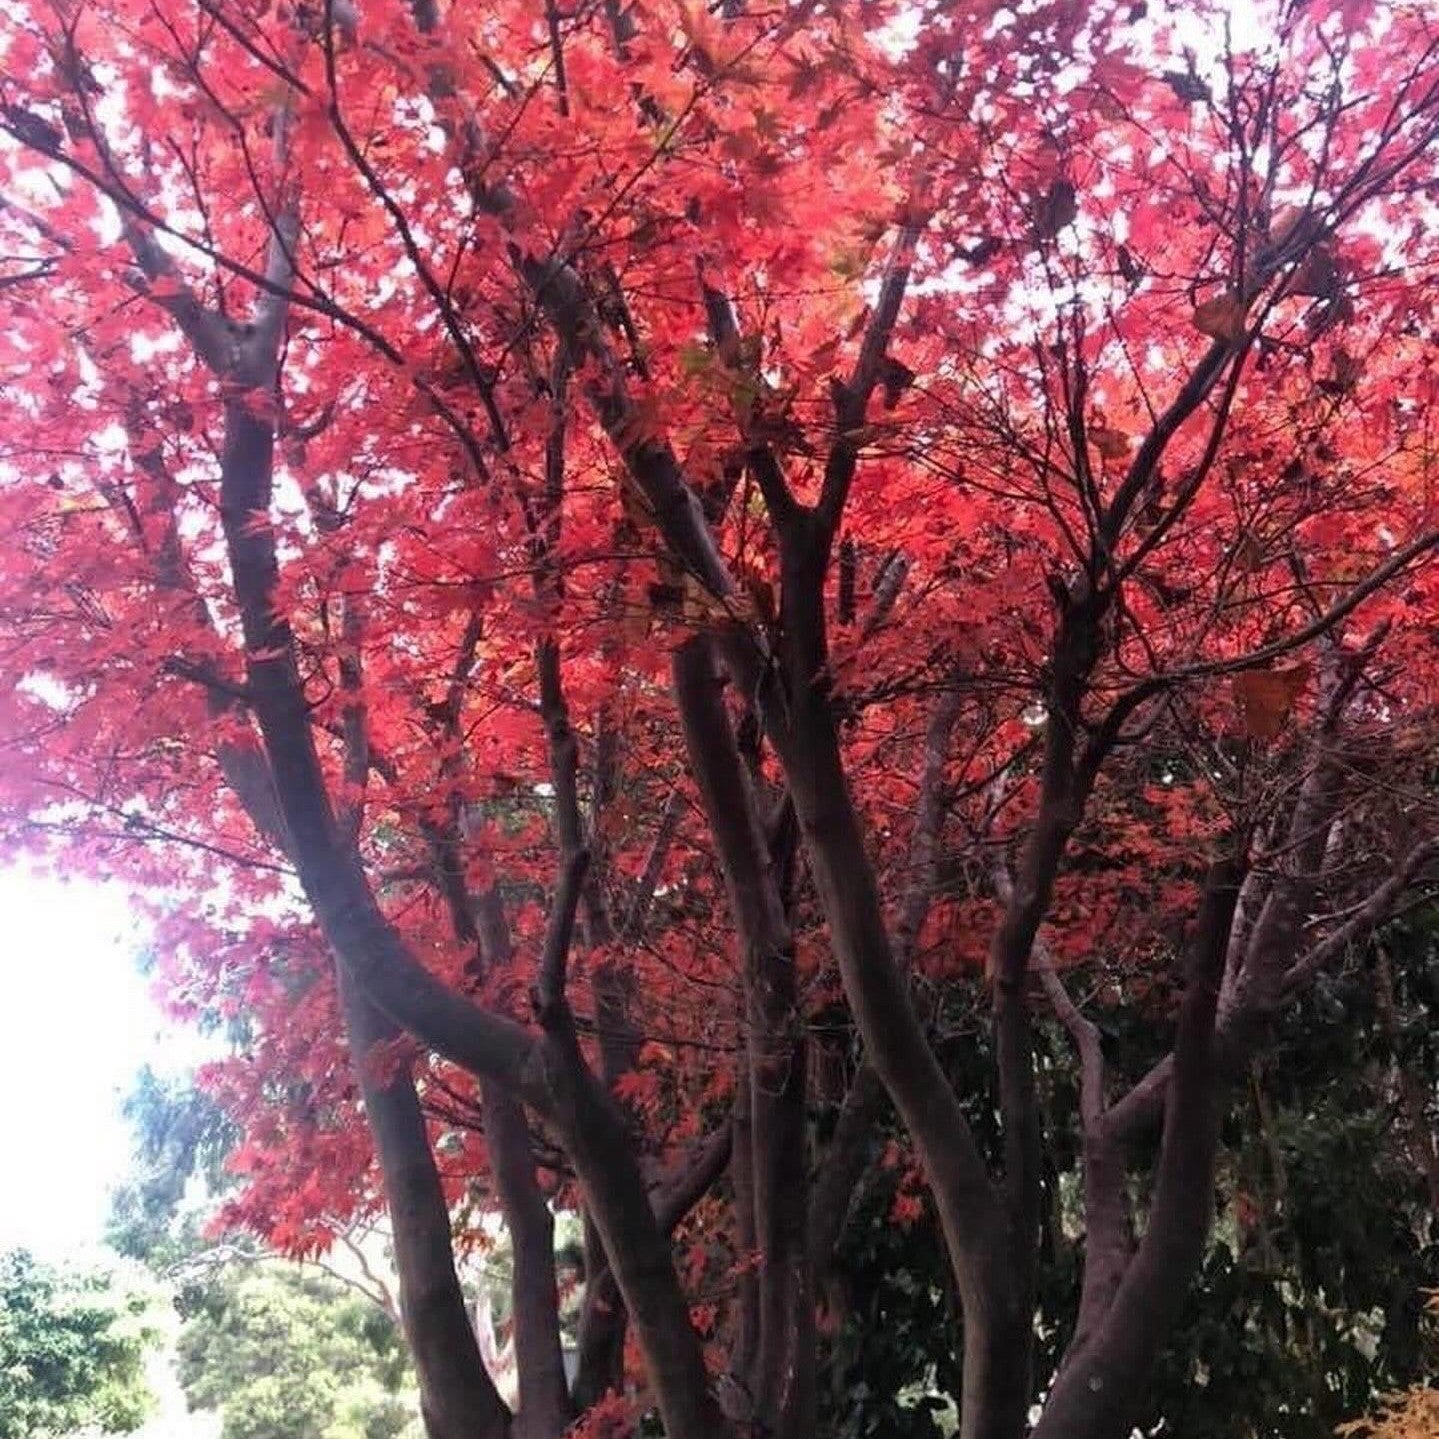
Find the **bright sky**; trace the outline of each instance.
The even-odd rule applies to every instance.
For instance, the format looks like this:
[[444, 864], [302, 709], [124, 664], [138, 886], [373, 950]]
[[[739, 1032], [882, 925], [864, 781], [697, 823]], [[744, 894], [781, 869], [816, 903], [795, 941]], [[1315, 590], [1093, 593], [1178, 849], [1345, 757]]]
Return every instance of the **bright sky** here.
[[4, 958], [0, 960], [0, 1149], [6, 1181], [0, 1185], [0, 1249], [22, 1244], [53, 1260], [94, 1248], [102, 1237], [108, 1192], [129, 1167], [130, 1134], [118, 1109], [136, 1070], [147, 1061], [166, 1073], [187, 1068], [201, 1058], [199, 1039], [169, 1025], [148, 997], [148, 984], [135, 965], [146, 935], [118, 888], [40, 877], [18, 867], [0, 871], [0, 915], [4, 915]]

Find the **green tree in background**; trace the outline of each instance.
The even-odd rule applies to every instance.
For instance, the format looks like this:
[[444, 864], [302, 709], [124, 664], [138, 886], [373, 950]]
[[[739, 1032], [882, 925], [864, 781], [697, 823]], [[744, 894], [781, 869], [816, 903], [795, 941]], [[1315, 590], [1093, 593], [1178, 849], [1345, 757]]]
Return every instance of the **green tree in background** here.
[[[1439, 1359], [1439, 1320], [1426, 1305], [1426, 1294], [1439, 1284], [1439, 1167], [1436, 1163], [1435, 1097], [1439, 1092], [1439, 912], [1429, 907], [1394, 925], [1304, 999], [1279, 1027], [1270, 1057], [1250, 1071], [1245, 1095], [1228, 1128], [1217, 1196], [1220, 1222], [1185, 1317], [1186, 1346], [1166, 1354], [1154, 1378], [1155, 1410], [1178, 1439], [1329, 1439], [1338, 1425], [1375, 1407], [1382, 1396], [1431, 1376]], [[1234, 1404], [1235, 1385], [1243, 1386], [1244, 1404]]]
[[188, 1317], [179, 1342], [179, 1376], [191, 1408], [216, 1410], [223, 1416], [222, 1439], [394, 1439], [417, 1430], [412, 1400], [404, 1393], [409, 1368], [394, 1324], [373, 1305], [348, 1295], [337, 1283], [266, 1265], [228, 1275], [212, 1284], [197, 1311]]
[[[1389, 926], [1375, 943], [1356, 950], [1278, 1025], [1267, 1061], [1253, 1066], [1227, 1126], [1215, 1183], [1216, 1227], [1181, 1326], [1184, 1340], [1161, 1355], [1147, 1393], [1144, 1432], [1179, 1439], [1329, 1439], [1346, 1420], [1380, 1439], [1432, 1439], [1439, 1434], [1439, 1399], [1423, 1383], [1439, 1372], [1439, 1306], [1427, 1298], [1439, 1285], [1439, 910], [1430, 905]], [[951, 1326], [956, 1297], [934, 1279], [941, 1240], [931, 1207], [913, 1205], [912, 1164], [889, 1123], [871, 1137], [875, 1157], [858, 1192], [823, 1299], [832, 1332], [821, 1387], [821, 1433], [831, 1439], [940, 1439], [953, 1433], [960, 1357]], [[1078, 1135], [1063, 1127], [1077, 1083], [1070, 1047], [1057, 1027], [1045, 1033], [1044, 1096], [1057, 1168], [1046, 1177], [1045, 1265], [1037, 1340], [1042, 1363], [1055, 1363], [1075, 1323], [1084, 1229], [1077, 1176]], [[1116, 1063], [1140, 1073], [1155, 1059], [1150, 1033], [1104, 1002], [1103, 985], [1124, 980], [1097, 967], [1086, 973], [1094, 1014]], [[945, 1054], [952, 1075], [979, 1095], [990, 1056], [974, 1040]], [[998, 1141], [983, 1107], [975, 1106], [970, 1121], [988, 1146]], [[945, 1023], [963, 1033], [967, 1015], [959, 1003]]]
[[208, 1205], [191, 1191], [210, 1197], [221, 1192], [227, 1182], [223, 1165], [236, 1140], [236, 1128], [214, 1101], [186, 1077], [164, 1076], [147, 1066], [139, 1071], [122, 1108], [135, 1140], [130, 1175], [112, 1196], [106, 1237], [110, 1247], [160, 1273], [189, 1260], [206, 1244], [202, 1231]]
[[106, 1433], [128, 1433], [140, 1427], [153, 1401], [144, 1377], [144, 1359], [156, 1336], [146, 1320], [147, 1299], [117, 1286], [112, 1275], [66, 1271], [43, 1264], [26, 1251], [16, 1249], [0, 1255], [0, 1439], [61, 1439], [81, 1428], [96, 1428]]

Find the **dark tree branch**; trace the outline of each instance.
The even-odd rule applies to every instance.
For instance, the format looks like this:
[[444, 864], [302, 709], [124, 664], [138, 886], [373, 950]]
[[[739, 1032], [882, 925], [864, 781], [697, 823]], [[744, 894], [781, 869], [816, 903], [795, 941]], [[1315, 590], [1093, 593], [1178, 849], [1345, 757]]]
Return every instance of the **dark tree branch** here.
[[[512, 1240], [513, 1266], [511, 1283], [515, 1356], [521, 1409], [516, 1421], [519, 1439], [556, 1439], [573, 1417], [564, 1369], [554, 1255], [554, 1218], [536, 1179], [534, 1147], [522, 1104], [502, 1086], [483, 1078], [480, 1083], [483, 1130], [501, 1210]], [[492, 886], [476, 900], [465, 883], [457, 827], [429, 822], [422, 825], [456, 939], [473, 953], [472, 970], [479, 979], [481, 965], [501, 969], [514, 958], [511, 936], [496, 889]], [[453, 674], [469, 669], [464, 647], [473, 629], [473, 615]], [[461, 707], [456, 698], [452, 713], [456, 731]]]
[[572, 942], [577, 914], [583, 893], [584, 877], [589, 865], [589, 851], [583, 848], [568, 853], [565, 860], [559, 888], [552, 906], [539, 973], [534, 992], [534, 1007], [540, 1023], [546, 1027], [552, 1026], [561, 1012], [567, 1008], [566, 987], [567, 959]]
[[[797, 506], [772, 446], [759, 437], [745, 434], [745, 458], [777, 529], [781, 531], [791, 525]], [[733, 306], [728, 296], [709, 283], [701, 271], [700, 282], [710, 337], [722, 363], [737, 367], [743, 363], [742, 338]]]
[[1417, 560], [1439, 546], [1439, 530], [1426, 530], [1395, 552], [1314, 621], [1284, 637], [1236, 658], [1198, 662], [1149, 677], [1120, 697], [1093, 731], [1080, 764], [1085, 774], [1096, 773], [1107, 755], [1122, 738], [1125, 724], [1141, 706], [1160, 695], [1189, 682], [1265, 668], [1335, 630], [1356, 609]]
[[826, 1152], [812, 1183], [809, 1211], [809, 1251], [812, 1273], [821, 1277], [833, 1267], [835, 1251], [843, 1235], [856, 1190], [873, 1157], [878, 1126], [885, 1112], [886, 1090], [873, 1066], [862, 1061], [846, 1092]]
[[1056, 969], [1048, 947], [1039, 939], [1034, 950], [1040, 979], [1061, 1023], [1074, 1041], [1080, 1062], [1081, 1169], [1085, 1209], [1085, 1257], [1079, 1311], [1072, 1347], [1082, 1350], [1109, 1309], [1133, 1255], [1133, 1232], [1126, 1190], [1125, 1150], [1110, 1132], [1106, 1119], [1105, 1071], [1100, 1030], [1079, 1011]]
[[1167, 1110], [1153, 1197], [1145, 1233], [1105, 1313], [1079, 1347], [1072, 1349], [1047, 1399], [1035, 1439], [1075, 1433], [1120, 1433], [1142, 1408], [1143, 1380], [1183, 1303], [1188, 1284], [1201, 1259], [1212, 1220], [1213, 1182], [1224, 1082], [1215, 1046], [1215, 1021], [1226, 948], [1245, 866], [1232, 855], [1212, 865], [1188, 954], [1186, 982], [1175, 1047], [1173, 1094]]
[[802, 1434], [813, 1427], [814, 1391], [813, 1303], [806, 1236], [805, 1056], [792, 937], [755, 798], [725, 707], [709, 640], [700, 637], [682, 644], [673, 658], [674, 688], [692, 771], [725, 878], [730, 910], [742, 946], [745, 1001], [749, 1124], [754, 1232], [759, 1258], [758, 1343], [746, 1381], [756, 1418], [777, 1435]]
[[1293, 962], [1284, 974], [1280, 986], [1281, 995], [1286, 999], [1291, 998], [1353, 945], [1370, 935], [1393, 914], [1424, 871], [1439, 858], [1439, 837], [1427, 839], [1416, 845], [1398, 862], [1390, 876], [1374, 890], [1344, 924]]
[[913, 221], [904, 223], [895, 239], [880, 285], [879, 297], [862, 338], [860, 354], [848, 381], [835, 391], [836, 434], [825, 469], [817, 511], [823, 532], [832, 537], [838, 528], [848, 494], [856, 472], [870, 399], [880, 380], [890, 340], [901, 309], [921, 231], [920, 224]]
[[355, 982], [342, 967], [339, 976], [347, 1031], [369, 1123], [380, 1159], [380, 1171], [392, 1224], [394, 1256], [400, 1280], [400, 1310], [419, 1381], [422, 1413], [430, 1439], [506, 1439], [510, 1432], [510, 1414], [484, 1366], [454, 1267], [449, 1215], [409, 1063], [396, 1071], [386, 1057], [383, 1079], [371, 1056], [377, 1051], [388, 1055], [402, 1035], [399, 1029], [366, 999]]
[[[627, 1312], [608, 1263], [602, 1260], [587, 1271], [585, 1299], [580, 1324], [580, 1367], [575, 1386], [576, 1405], [582, 1409], [597, 1401], [616, 1372], [617, 1347], [622, 1347]], [[657, 1224], [669, 1237], [716, 1184], [730, 1162], [734, 1127], [727, 1121], [714, 1130], [688, 1161], [651, 1193], [651, 1201]]]

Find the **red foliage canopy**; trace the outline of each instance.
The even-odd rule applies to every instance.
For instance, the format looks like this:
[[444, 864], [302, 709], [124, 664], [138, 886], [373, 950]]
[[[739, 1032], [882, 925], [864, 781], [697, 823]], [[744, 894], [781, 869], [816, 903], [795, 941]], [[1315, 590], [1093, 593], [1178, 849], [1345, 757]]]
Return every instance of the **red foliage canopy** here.
[[[725, 5], [352, 0], [28, 0], [0, 21], [0, 436], [0, 841], [133, 886], [153, 902], [166, 998], [181, 1016], [244, 1020], [250, 1042], [207, 1077], [248, 1129], [233, 1219], [298, 1252], [382, 1199], [357, 1107], [363, 1087], [395, 1216], [406, 1095], [424, 1100], [447, 1202], [492, 1193], [517, 1232], [560, 1195], [588, 1207], [595, 1312], [606, 1314], [600, 1240], [634, 1322], [651, 1393], [675, 1437], [728, 1431], [700, 1364], [727, 1369], [771, 1432], [803, 1435], [821, 1276], [883, 1093], [893, 1099], [943, 1225], [967, 1319], [966, 1435], [1019, 1433], [1036, 1386], [1027, 1362], [1041, 1184], [1032, 1031], [1047, 1002], [1080, 1046], [1090, 1247], [1081, 1329], [1041, 1430], [1118, 1435], [1195, 1243], [1224, 1080], [1286, 999], [1423, 884], [1439, 833], [1429, 782], [1436, 723], [1436, 159], [1439, 33], [1425, 3], [1337, 0], [1248, 6], [1034, 3]], [[1003, 1152], [981, 1155], [930, 1039], [976, 1016], [994, 1032]], [[1135, 1006], [1163, 1034], [1188, 975], [1174, 1052], [1147, 1075], [1105, 1076], [1097, 1033], [1061, 977], [1078, 967], [1102, 1007]], [[1129, 1242], [1124, 1167], [1164, 1112], [1164, 1141], [1144, 1242]], [[552, 1433], [617, 1377], [612, 1348], [574, 1397], [522, 1379], [521, 1410]], [[702, 1343], [671, 1321], [702, 1291], [726, 1295]], [[454, 1427], [410, 1315], [435, 1434]], [[820, 1146], [806, 1109], [839, 1107], [835, 1140]], [[669, 1230], [700, 1216], [668, 1274]], [[355, 1084], [346, 1049], [377, 1051]]]

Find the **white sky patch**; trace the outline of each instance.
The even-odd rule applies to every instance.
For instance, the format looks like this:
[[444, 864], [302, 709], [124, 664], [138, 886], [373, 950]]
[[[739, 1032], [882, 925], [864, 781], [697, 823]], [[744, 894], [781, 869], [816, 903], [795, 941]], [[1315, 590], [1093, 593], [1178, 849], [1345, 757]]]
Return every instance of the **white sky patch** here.
[[138, 1068], [147, 1062], [166, 1074], [184, 1071], [209, 1056], [212, 1045], [168, 1023], [152, 1001], [136, 963], [148, 937], [118, 886], [38, 875], [19, 867], [0, 871], [0, 911], [5, 917], [6, 944], [0, 970], [4, 1020], [0, 1046], [0, 1131], [9, 1182], [0, 1186], [0, 1250], [22, 1244], [52, 1261], [83, 1253], [100, 1245], [111, 1190], [128, 1171], [132, 1137], [119, 1109]]
[[21, 692], [31, 696], [55, 711], [63, 713], [77, 703], [80, 697], [80, 692], [66, 685], [54, 675], [45, 672], [35, 671], [22, 677], [16, 688]]

